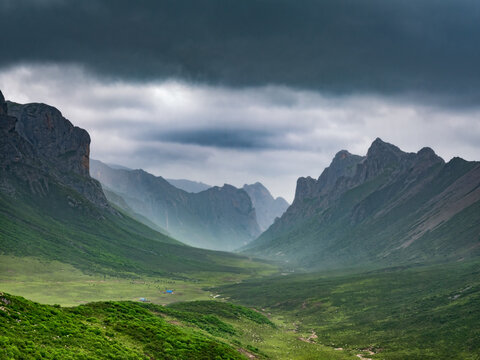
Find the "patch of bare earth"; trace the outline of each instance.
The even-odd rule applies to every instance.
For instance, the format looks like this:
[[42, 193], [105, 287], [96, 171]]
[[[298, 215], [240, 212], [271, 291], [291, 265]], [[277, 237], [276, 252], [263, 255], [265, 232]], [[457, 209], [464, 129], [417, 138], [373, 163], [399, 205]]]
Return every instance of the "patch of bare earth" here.
[[[365, 357], [363, 354], [356, 354], [356, 356], [360, 358], [362, 360], [373, 360], [373, 359]], [[362, 351], [368, 353], [369, 355], [373, 355], [376, 353], [374, 352], [370, 349], [362, 349]]]
[[256, 359], [257, 357], [253, 354], [242, 348], [238, 348], [240, 349], [237, 349], [240, 353], [246, 356], [247, 358], [252, 359]]
[[301, 337], [298, 338], [298, 340], [303, 341], [309, 343], [314, 343], [314, 340], [318, 338], [318, 337], [315, 332], [316, 331], [312, 331], [311, 335], [307, 338]]

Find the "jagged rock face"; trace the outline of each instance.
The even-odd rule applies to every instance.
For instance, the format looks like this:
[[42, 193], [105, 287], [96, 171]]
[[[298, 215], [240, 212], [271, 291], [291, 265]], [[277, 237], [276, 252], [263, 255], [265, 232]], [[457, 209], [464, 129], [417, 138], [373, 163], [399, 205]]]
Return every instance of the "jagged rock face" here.
[[105, 186], [122, 197], [131, 209], [167, 231], [176, 238], [189, 245], [218, 250], [231, 250], [241, 247], [255, 238], [260, 234], [260, 229], [257, 223], [255, 210], [248, 194], [244, 191], [227, 184], [222, 187], [213, 187], [198, 193], [190, 193], [177, 188], [161, 177], [157, 177], [142, 170], [136, 170], [114, 169], [96, 160], [91, 160], [91, 174]]
[[318, 179], [318, 183], [319, 189], [321, 193], [326, 193], [330, 191], [336, 184], [337, 180], [342, 177], [346, 177], [350, 178], [354, 175], [357, 169], [357, 165], [363, 161], [365, 157], [350, 154], [347, 150], [342, 150], [336, 154], [329, 167], [325, 169], [325, 170]]
[[83, 176], [89, 176], [89, 154], [90, 138], [88, 132], [82, 129], [74, 126], [66, 119], [62, 115], [56, 108], [43, 104], [36, 103], [23, 105], [11, 102], [8, 102], [8, 114], [17, 118], [16, 131], [35, 147], [35, 149], [45, 157], [56, 163], [56, 166], [65, 171], [71, 171]]
[[347, 150], [342, 150], [337, 153], [329, 166], [323, 172], [317, 180], [310, 177], [298, 179], [294, 203], [302, 202], [306, 199], [316, 198], [329, 193], [337, 186], [337, 181], [342, 178], [350, 178], [354, 176], [357, 170], [357, 166], [366, 158], [364, 157], [350, 154]]
[[[90, 137], [86, 131], [74, 126], [66, 119], [62, 117], [61, 112], [50, 106], [42, 104], [30, 104], [22, 105], [5, 101], [2, 94], [0, 100], [0, 129], [2, 133], [0, 141], [0, 169], [2, 170], [0, 191], [8, 189], [7, 193], [13, 193], [16, 185], [20, 182], [25, 182], [33, 194], [44, 195], [49, 192], [49, 185], [52, 181], [74, 189], [96, 205], [113, 211], [109, 206], [99, 183], [89, 176], [89, 151]], [[13, 175], [17, 180], [8, 180]]]
[[282, 217], [256, 240], [247, 246], [246, 252], [271, 258], [283, 258], [311, 268], [327, 268], [357, 265], [363, 262], [384, 262], [391, 264], [428, 258], [465, 257], [480, 252], [478, 237], [480, 230], [480, 163], [453, 159], [447, 164], [429, 148], [424, 148], [416, 153], [405, 153], [395, 146], [376, 139], [370, 147], [365, 157], [352, 155], [345, 151], [339, 152], [317, 180], [308, 177], [298, 179], [295, 200]]
[[0, 90], [0, 115], [7, 115], [7, 105], [4, 98], [3, 94]]
[[274, 199], [268, 190], [263, 184], [258, 182], [250, 185], [245, 184], [243, 188], [249, 195], [256, 212], [258, 223], [262, 231], [266, 230], [273, 222], [285, 212], [289, 205], [286, 200], [280, 197]]

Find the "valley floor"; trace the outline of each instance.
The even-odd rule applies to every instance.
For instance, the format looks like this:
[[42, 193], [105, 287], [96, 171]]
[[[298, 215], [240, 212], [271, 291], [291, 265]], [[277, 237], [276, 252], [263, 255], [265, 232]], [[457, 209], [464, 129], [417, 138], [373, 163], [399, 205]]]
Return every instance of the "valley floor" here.
[[[100, 332], [82, 340], [82, 349], [96, 343], [120, 338], [127, 348], [118, 350], [157, 358], [189, 358], [182, 355], [163, 356], [163, 343], [152, 350], [134, 334], [149, 331], [144, 325], [122, 318], [130, 314], [143, 313], [145, 324], [152, 322], [176, 335], [169, 346], [179, 339], [192, 336], [200, 345], [212, 340], [217, 352], [224, 344], [232, 355], [228, 358], [273, 359], [467, 359], [480, 360], [480, 263], [475, 262], [364, 271], [360, 273], [331, 273], [275, 275], [271, 269], [255, 276], [243, 274], [199, 273], [174, 278], [142, 277], [128, 279], [97, 275], [87, 275], [69, 265], [58, 262], [0, 255], [0, 289], [3, 299], [30, 309], [41, 312], [53, 311], [58, 318], [46, 321], [60, 321], [73, 329], [79, 321], [87, 327], [99, 328]], [[14, 321], [4, 328], [6, 334], [0, 334], [4, 348], [37, 348], [57, 345], [40, 340], [28, 345], [34, 329], [21, 324], [39, 325], [30, 313], [18, 311], [22, 324]], [[102, 358], [85, 350], [84, 357], [77, 357], [79, 344], [63, 339], [72, 350], [71, 358]], [[105, 321], [112, 306], [120, 312], [113, 325]], [[62, 336], [55, 327], [48, 327], [44, 336]], [[19, 296], [47, 305], [32, 305], [27, 301], [7, 294]], [[21, 358], [0, 353], [0, 358]], [[139, 302], [140, 298], [148, 299], [148, 303]]]

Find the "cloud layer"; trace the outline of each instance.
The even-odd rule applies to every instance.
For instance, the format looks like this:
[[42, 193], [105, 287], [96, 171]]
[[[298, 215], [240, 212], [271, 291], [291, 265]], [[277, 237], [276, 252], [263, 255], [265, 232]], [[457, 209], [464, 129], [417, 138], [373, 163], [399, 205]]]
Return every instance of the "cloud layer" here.
[[138, 81], [162, 80], [173, 78], [188, 82], [234, 87], [253, 86], [284, 86], [347, 95], [370, 94], [408, 94], [413, 98], [450, 106], [474, 105], [480, 103], [480, 2], [473, 0], [301, 0], [142, 0], [134, 2], [127, 0], [5, 0], [0, 3], [0, 31], [3, 35], [0, 67], [14, 66], [23, 63], [55, 63], [80, 65], [102, 76]]
[[318, 177], [337, 151], [345, 149], [361, 155], [365, 154], [371, 142], [378, 137], [397, 145], [406, 151], [417, 151], [424, 146], [429, 146], [447, 160], [457, 155], [470, 160], [479, 160], [480, 148], [480, 109], [447, 109], [440, 107], [415, 104], [388, 97], [360, 95], [333, 97], [310, 91], [300, 91], [278, 86], [235, 89], [215, 86], [197, 85], [176, 81], [154, 81], [138, 83], [100, 80], [77, 66], [19, 66], [0, 73], [0, 88], [7, 99], [19, 102], [46, 102], [58, 108], [75, 124], [88, 130], [92, 138], [92, 157], [132, 168], [143, 168], [155, 174], [170, 178], [186, 178], [216, 185], [230, 183], [237, 186], [258, 181], [263, 182], [276, 195], [283, 195], [291, 202], [294, 193], [296, 180], [300, 176]]

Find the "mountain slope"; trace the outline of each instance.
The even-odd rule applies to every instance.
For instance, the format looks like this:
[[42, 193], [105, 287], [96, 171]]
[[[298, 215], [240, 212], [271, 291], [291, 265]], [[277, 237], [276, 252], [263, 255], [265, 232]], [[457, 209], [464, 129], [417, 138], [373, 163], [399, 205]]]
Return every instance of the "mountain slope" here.
[[[246, 272], [235, 264], [246, 262], [244, 258], [234, 255], [191, 248], [136, 221], [118, 211], [108, 203], [99, 183], [88, 175], [90, 139], [86, 131], [75, 127], [54, 108], [43, 104], [20, 105], [12, 103], [6, 104], [0, 91], [0, 252], [5, 255], [30, 256], [56, 260], [71, 264], [84, 271], [105, 273], [116, 275], [183, 273], [201, 271]], [[11, 112], [21, 119], [9, 115], [10, 105], [15, 109]]]
[[247, 192], [251, 199], [256, 212], [258, 223], [262, 231], [266, 230], [274, 222], [276, 218], [281, 216], [285, 212], [289, 205], [286, 200], [281, 197], [274, 198], [263, 184], [257, 182], [254, 184], [249, 185], [245, 184], [242, 189]]
[[[3, 319], [0, 323], [0, 358], [5, 359], [136, 359], [245, 359], [236, 348], [202, 332], [200, 328], [178, 326], [180, 322], [170, 323], [162, 315], [170, 309], [159, 306], [152, 306], [150, 310], [143, 304], [128, 302], [98, 302], [71, 308], [38, 304], [19, 297], [0, 292], [0, 315]], [[197, 314], [197, 323], [203, 320], [208, 329], [216, 330], [225, 336], [225, 329], [232, 332], [236, 330], [215, 316], [204, 316]], [[191, 313], [177, 312], [182, 315]], [[246, 311], [250, 309], [240, 308]]]
[[205, 248], [223, 250], [232, 250], [244, 245], [259, 235], [260, 231], [256, 219], [255, 211], [247, 193], [230, 185], [225, 185], [221, 187], [213, 187], [198, 193], [190, 193], [177, 188], [161, 177], [157, 177], [142, 170], [133, 170], [113, 169], [98, 161], [91, 161], [91, 172], [93, 176], [110, 189], [119, 194], [135, 212], [144, 216], [182, 241], [188, 244]]
[[457, 260], [480, 254], [480, 163], [455, 158], [446, 163], [429, 148], [425, 148], [416, 153], [405, 153], [395, 146], [378, 139], [372, 143], [366, 157], [352, 155], [345, 151], [340, 151], [318, 179], [298, 178], [295, 200], [283, 216], [255, 241], [248, 245], [245, 251], [270, 258], [285, 259], [309, 268], [324, 268], [349, 267], [367, 263], [379, 265], [444, 260]]

